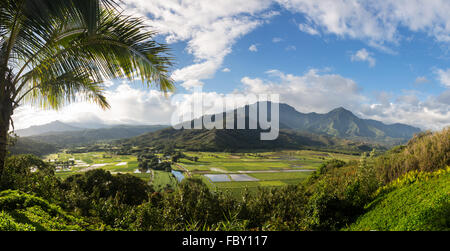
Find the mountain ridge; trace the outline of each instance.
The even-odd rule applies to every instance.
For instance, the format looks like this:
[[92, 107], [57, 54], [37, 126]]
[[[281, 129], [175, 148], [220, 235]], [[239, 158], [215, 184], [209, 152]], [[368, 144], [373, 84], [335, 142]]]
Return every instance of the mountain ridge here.
[[[292, 107], [286, 104], [280, 104], [280, 121], [288, 125], [290, 129], [303, 130], [323, 134], [345, 138], [349, 138], [362, 137], [380, 139], [384, 137], [407, 139], [411, 138], [416, 133], [420, 132], [422, 129], [401, 123], [388, 124], [372, 119], [362, 119], [358, 117], [353, 113], [343, 107], [336, 108], [327, 113], [303, 113], [299, 112]], [[291, 111], [282, 118], [282, 109]], [[297, 121], [293, 121], [290, 117], [297, 118]]]
[[27, 128], [21, 129], [15, 131], [16, 134], [21, 137], [25, 137], [42, 134], [44, 133], [53, 132], [73, 131], [82, 130], [83, 128], [78, 127], [67, 124], [58, 120], [56, 120], [49, 123], [41, 125], [34, 125]]
[[[169, 126], [165, 125], [115, 125], [97, 129], [88, 129], [80, 128], [79, 130], [67, 131], [46, 132], [39, 135], [36, 135], [24, 137], [18, 137], [16, 145], [10, 147], [11, 152], [18, 153], [23, 153], [32, 152], [30, 150], [31, 146], [42, 148], [51, 149], [52, 146], [54, 149], [78, 146], [83, 146], [89, 144], [94, 144], [100, 142], [104, 142], [137, 136], [145, 133], [160, 130]], [[27, 148], [26, 145], [30, 145]]]
[[[352, 148], [372, 144], [389, 144], [393, 145], [405, 142], [415, 134], [422, 131], [418, 128], [401, 124], [387, 125], [379, 121], [375, 121], [360, 119], [350, 111], [342, 107], [337, 108], [325, 114], [311, 113], [301, 113], [291, 106], [281, 103], [279, 113], [280, 129], [278, 139], [271, 141], [260, 141], [260, 133], [267, 131], [260, 128], [253, 130], [246, 129], [242, 130], [232, 129], [213, 130], [199, 129], [179, 129], [169, 128], [118, 141], [119, 144], [128, 144], [142, 146], [160, 146], [174, 143], [177, 147], [191, 150], [220, 151], [231, 149], [275, 149], [308, 147], [333, 148], [352, 146]], [[234, 124], [236, 129], [238, 114], [237, 110], [243, 108], [245, 116], [245, 128], [249, 128], [250, 118], [249, 114], [250, 106], [255, 105], [258, 112], [260, 103], [255, 103], [234, 110]], [[212, 119], [223, 117], [223, 121], [219, 121], [226, 125], [226, 113], [212, 115]], [[266, 117], [270, 120], [270, 106]], [[203, 116], [194, 120], [202, 120]], [[256, 120], [260, 119], [258, 113]], [[194, 125], [193, 119], [190, 125]], [[183, 123], [188, 125], [190, 121]], [[270, 102], [266, 105], [271, 106]]]

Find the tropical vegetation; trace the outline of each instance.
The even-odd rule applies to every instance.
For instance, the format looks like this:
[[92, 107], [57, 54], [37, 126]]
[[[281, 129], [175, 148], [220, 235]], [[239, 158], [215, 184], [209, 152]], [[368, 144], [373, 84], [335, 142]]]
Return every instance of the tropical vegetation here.
[[308, 178], [301, 184], [261, 190], [254, 194], [244, 190], [238, 198], [225, 192], [214, 192], [199, 178], [186, 178], [178, 186], [158, 191], [138, 177], [126, 174], [113, 175], [107, 171], [99, 169], [70, 176], [63, 180], [55, 177], [53, 166], [32, 155], [13, 156], [8, 158], [6, 172], [1, 186], [0, 201], [1, 219], [0, 230], [65, 230], [69, 229], [86, 230], [289, 230], [450, 230], [450, 213], [449, 209], [450, 183], [449, 175], [450, 169], [450, 127], [440, 132], [417, 135], [404, 146], [395, 148], [385, 153], [370, 152], [362, 155], [359, 160], [344, 161], [335, 159], [326, 161]]

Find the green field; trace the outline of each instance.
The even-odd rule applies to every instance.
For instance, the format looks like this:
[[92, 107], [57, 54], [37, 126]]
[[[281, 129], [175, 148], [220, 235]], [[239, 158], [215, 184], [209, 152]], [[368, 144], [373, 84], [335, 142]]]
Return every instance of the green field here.
[[[306, 178], [325, 161], [331, 159], [336, 158], [347, 161], [360, 159], [358, 156], [314, 151], [301, 150], [297, 151], [287, 151], [252, 153], [228, 153], [194, 152], [186, 152], [187, 155], [200, 157], [197, 162], [182, 159], [179, 164], [178, 168], [189, 173], [190, 176], [201, 178], [212, 190], [226, 192], [230, 192], [234, 195], [239, 196], [243, 189], [247, 188], [249, 192], [257, 191], [261, 187], [269, 188], [290, 185], [296, 185]], [[230, 177], [235, 174], [246, 175], [257, 180], [254, 181], [236, 181]], [[230, 181], [214, 181], [204, 175], [227, 175]]]
[[162, 171], [153, 170], [149, 173], [143, 173], [137, 172], [138, 166], [137, 156], [128, 155], [111, 155], [104, 152], [90, 152], [88, 153], [78, 153], [72, 154], [62, 153], [52, 154], [45, 157], [45, 160], [50, 161], [54, 160], [63, 161], [74, 160], [77, 164], [69, 169], [71, 170], [62, 170], [57, 167], [56, 175], [59, 177], [64, 179], [71, 175], [82, 173], [89, 170], [100, 169], [109, 171], [113, 174], [121, 173], [123, 174], [127, 173], [143, 179], [153, 185], [156, 191], [167, 188], [173, 188], [176, 186], [177, 182], [176, 178], [170, 173]]
[[57, 170], [57, 176], [62, 177], [66, 177], [72, 174], [78, 173], [99, 168], [110, 171], [112, 173], [133, 173], [137, 169], [138, 165], [136, 156], [128, 155], [111, 155], [104, 152], [91, 152], [87, 153], [77, 153], [71, 154], [63, 153], [51, 154], [45, 157], [45, 161], [46, 160], [51, 162], [55, 160], [58, 161], [64, 161], [75, 160], [75, 166], [71, 167], [70, 170]]
[[[244, 188], [248, 188], [250, 192], [257, 191], [259, 187], [277, 187], [297, 184], [306, 178], [326, 160], [336, 158], [347, 161], [359, 159], [359, 156], [348, 155], [314, 151], [300, 150], [298, 151], [287, 151], [252, 153], [185, 152], [185, 154], [192, 157], [199, 157], [196, 162], [185, 159], [181, 159], [177, 164], [172, 165], [173, 169], [184, 173], [184, 177], [197, 177], [202, 179], [212, 191], [230, 192], [235, 195], [239, 195]], [[73, 160], [77, 164], [69, 169], [58, 168], [57, 176], [64, 178], [70, 175], [96, 169], [104, 169], [114, 174], [121, 173], [128, 173], [141, 178], [153, 185], [156, 190], [176, 187], [177, 179], [171, 173], [153, 170], [149, 173], [137, 173], [138, 164], [136, 156], [128, 155], [113, 155], [103, 152], [90, 152], [70, 154], [64, 153], [52, 154], [45, 157], [46, 161], [64, 161]], [[217, 177], [226, 177], [228, 181], [221, 181], [213, 180], [205, 175]]]

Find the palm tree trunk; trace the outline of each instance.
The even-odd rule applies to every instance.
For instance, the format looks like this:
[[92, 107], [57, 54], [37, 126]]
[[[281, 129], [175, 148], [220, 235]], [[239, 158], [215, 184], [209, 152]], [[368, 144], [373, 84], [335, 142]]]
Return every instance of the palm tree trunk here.
[[5, 161], [7, 156], [8, 134], [10, 122], [10, 120], [12, 113], [12, 103], [8, 101], [10, 99], [6, 99], [1, 102], [0, 103], [0, 180], [1, 180], [5, 166]]

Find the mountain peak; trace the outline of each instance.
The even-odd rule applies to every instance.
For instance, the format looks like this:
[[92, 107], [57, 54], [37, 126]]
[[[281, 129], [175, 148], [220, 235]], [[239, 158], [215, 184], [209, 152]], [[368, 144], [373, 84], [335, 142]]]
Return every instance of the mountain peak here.
[[59, 120], [54, 120], [56, 121], [53, 121], [47, 124], [51, 124], [55, 125], [59, 124], [62, 125], [60, 124], [65, 124], [65, 123]]
[[335, 111], [344, 112], [350, 112], [350, 111], [341, 106], [332, 110], [331, 111], [331, 112]]
[[347, 115], [356, 116], [349, 110], [348, 110], [341, 106], [341, 107], [336, 108], [330, 111], [328, 114], [343, 114]]

